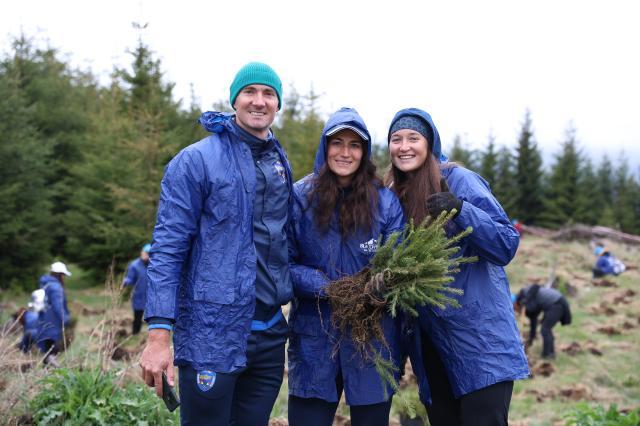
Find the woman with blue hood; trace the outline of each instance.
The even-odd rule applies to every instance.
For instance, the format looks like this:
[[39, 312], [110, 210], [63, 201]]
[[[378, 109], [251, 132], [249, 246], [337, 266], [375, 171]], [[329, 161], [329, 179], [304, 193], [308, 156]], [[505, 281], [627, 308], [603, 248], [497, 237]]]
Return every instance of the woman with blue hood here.
[[526, 378], [529, 374], [528, 365], [514, 316], [509, 285], [504, 268], [515, 255], [519, 242], [519, 235], [482, 177], [459, 165], [449, 162], [441, 152], [440, 137], [430, 115], [423, 110], [411, 108], [398, 111], [391, 123], [388, 137], [391, 166], [385, 180], [401, 201], [406, 218], [420, 224], [427, 216], [435, 217], [444, 211], [457, 210], [456, 215], [448, 225], [447, 232], [454, 235], [471, 226], [474, 232], [460, 241], [460, 256], [478, 256], [478, 262], [462, 264], [450, 286], [464, 290], [464, 295], [457, 296], [460, 308], [449, 307], [442, 309], [429, 306], [418, 307], [419, 317], [414, 329], [410, 355], [413, 369], [418, 379], [421, 400], [425, 404], [431, 425], [508, 425], [508, 413], [514, 380]]
[[[289, 425], [331, 426], [343, 390], [350, 406], [352, 425], [387, 425], [393, 391], [379, 376], [372, 361], [358, 353], [351, 338], [343, 335], [331, 325], [331, 307], [324, 290], [329, 283], [347, 275], [353, 275], [365, 268], [375, 254], [380, 238], [384, 241], [392, 233], [403, 229], [404, 222], [401, 204], [393, 192], [385, 188], [376, 174], [376, 168], [371, 161], [371, 138], [363, 120], [354, 109], [342, 108], [330, 117], [324, 128], [316, 156], [313, 173], [294, 184], [294, 202], [289, 245], [291, 274], [295, 298], [290, 316], [291, 333], [288, 352], [289, 366]], [[402, 362], [400, 347], [400, 322], [387, 315], [382, 321], [387, 345], [374, 341], [375, 349], [384, 358], [391, 361], [400, 369]]]

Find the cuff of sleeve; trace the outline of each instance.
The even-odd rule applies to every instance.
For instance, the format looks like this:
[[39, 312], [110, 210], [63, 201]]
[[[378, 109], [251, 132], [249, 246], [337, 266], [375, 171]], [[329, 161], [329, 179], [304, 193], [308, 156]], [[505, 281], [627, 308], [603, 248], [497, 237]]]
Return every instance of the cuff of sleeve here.
[[171, 325], [175, 322], [171, 319], [162, 317], [149, 317], [145, 319], [148, 324], [162, 324]]
[[153, 324], [149, 324], [148, 329], [148, 330], [159, 329], [164, 329], [169, 331], [170, 333], [172, 330], [172, 326], [169, 324], [164, 324], [157, 323]]

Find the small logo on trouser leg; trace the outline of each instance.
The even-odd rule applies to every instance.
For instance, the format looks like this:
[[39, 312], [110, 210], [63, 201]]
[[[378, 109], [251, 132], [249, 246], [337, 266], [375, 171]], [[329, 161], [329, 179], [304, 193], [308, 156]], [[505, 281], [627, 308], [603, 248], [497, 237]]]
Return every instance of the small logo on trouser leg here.
[[216, 377], [216, 373], [212, 371], [202, 370], [197, 373], [196, 380], [198, 388], [202, 391], [205, 392], [212, 388], [215, 383]]

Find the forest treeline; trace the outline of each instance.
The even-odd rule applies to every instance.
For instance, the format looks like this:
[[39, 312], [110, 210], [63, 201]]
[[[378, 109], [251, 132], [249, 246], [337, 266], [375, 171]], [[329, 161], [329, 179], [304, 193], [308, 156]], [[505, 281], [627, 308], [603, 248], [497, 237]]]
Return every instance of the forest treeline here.
[[[141, 40], [130, 53], [131, 65], [126, 68], [115, 68], [108, 84], [100, 84], [91, 71], [75, 69], [56, 49], [38, 47], [32, 39], [22, 36], [13, 41], [12, 46], [0, 59], [0, 288], [18, 287], [31, 288], [42, 268], [56, 258], [78, 265], [97, 283], [103, 281], [109, 266], [114, 262], [121, 269], [151, 237], [164, 165], [181, 149], [207, 135], [196, 123], [202, 110], [193, 101], [188, 105], [176, 100], [173, 91], [174, 84], [164, 79], [161, 61]], [[596, 165], [582, 153], [573, 128], [568, 130], [549, 170], [544, 170], [530, 115], [525, 113], [516, 147], [498, 146], [492, 138], [481, 152], [466, 150], [459, 136], [448, 151], [449, 157], [480, 173], [488, 182], [510, 216], [528, 224], [556, 227], [569, 223], [599, 224], [614, 227], [630, 233], [640, 233], [640, 185], [623, 156], [614, 163], [606, 156]], [[312, 169], [314, 155], [325, 117], [318, 109], [318, 96], [312, 91], [301, 96], [293, 87], [285, 91], [284, 107], [275, 124], [275, 133], [286, 149], [297, 180]], [[386, 146], [380, 143], [373, 154], [380, 165], [387, 165]], [[229, 109], [225, 100], [206, 109]]]

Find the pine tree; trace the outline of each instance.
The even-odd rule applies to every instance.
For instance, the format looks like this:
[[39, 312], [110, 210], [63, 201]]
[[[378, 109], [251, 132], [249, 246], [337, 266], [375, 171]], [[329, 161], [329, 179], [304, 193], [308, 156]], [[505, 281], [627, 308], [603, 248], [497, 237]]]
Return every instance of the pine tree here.
[[614, 184], [614, 198], [613, 209], [617, 227], [625, 232], [631, 232], [636, 226], [637, 219], [634, 213], [634, 187], [635, 181], [629, 171], [629, 166], [627, 158], [622, 151], [619, 158], [619, 164], [616, 170]]
[[52, 239], [50, 224], [51, 203], [52, 193], [47, 187], [47, 182], [51, 176], [51, 168], [49, 163], [51, 146], [43, 143], [43, 138], [34, 124], [34, 109], [29, 107], [29, 100], [20, 86], [20, 76], [13, 65], [13, 59], [4, 59], [0, 65], [0, 162], [2, 166], [0, 170], [0, 288], [17, 287], [32, 288], [42, 265], [49, 261], [49, 252]]
[[376, 165], [378, 174], [383, 175], [390, 165], [390, 160], [388, 146], [376, 143], [372, 143], [372, 162]]
[[575, 128], [569, 127], [566, 131], [565, 140], [562, 144], [560, 153], [556, 155], [555, 163], [553, 164], [549, 178], [548, 187], [543, 201], [544, 210], [540, 216], [540, 221], [543, 226], [556, 227], [575, 222], [579, 205], [580, 191], [579, 185], [580, 181], [580, 167], [581, 157], [579, 151]]
[[57, 50], [49, 48], [43, 49], [35, 48], [33, 41], [23, 35], [13, 41], [13, 56], [5, 62], [6, 67], [16, 76], [19, 87], [31, 112], [30, 121], [40, 134], [41, 146], [47, 153], [49, 172], [46, 183], [51, 193], [52, 206], [49, 215], [49, 223], [50, 234], [53, 240], [52, 254], [56, 256], [63, 254], [67, 235], [64, 216], [69, 207], [69, 199], [80, 183], [71, 178], [70, 171], [74, 165], [82, 161], [80, 147], [88, 128], [88, 112], [95, 97], [95, 82], [93, 76], [89, 73], [72, 70], [68, 64], [60, 59]]
[[611, 162], [607, 155], [605, 154], [597, 171], [598, 191], [600, 195], [598, 200], [602, 202], [602, 213], [598, 222], [600, 225], [607, 226], [616, 226], [616, 220], [613, 205], [614, 199], [613, 170]]
[[580, 178], [578, 186], [578, 195], [575, 218], [576, 222], [591, 225], [597, 225], [601, 216], [603, 208], [603, 202], [601, 194], [598, 190], [598, 183], [591, 160], [587, 158], [584, 162], [583, 166], [580, 172]]
[[475, 170], [476, 168], [474, 159], [475, 153], [471, 150], [464, 148], [461, 136], [457, 134], [454, 138], [453, 145], [448, 155], [450, 161], [458, 163], [468, 169]]
[[317, 104], [319, 97], [311, 88], [307, 95], [302, 96], [292, 87], [289, 94], [285, 100], [285, 107], [275, 126], [275, 134], [285, 149], [292, 167], [294, 179], [299, 179], [312, 172], [316, 153], [324, 125], [324, 121], [317, 110]]
[[515, 214], [515, 205], [516, 201], [515, 192], [515, 170], [514, 158], [509, 149], [503, 146], [498, 152], [497, 157], [496, 176], [494, 185], [492, 189], [494, 195], [508, 215], [515, 219], [520, 219]]
[[543, 209], [542, 202], [542, 181], [543, 177], [541, 156], [538, 150], [534, 137], [530, 112], [527, 111], [521, 128], [516, 155], [515, 184], [515, 198], [514, 213], [519, 220], [526, 224], [535, 224], [539, 216]]
[[498, 172], [498, 155], [495, 144], [495, 138], [492, 133], [489, 136], [487, 148], [481, 155], [479, 173], [490, 185], [492, 189], [495, 188]]
[[164, 82], [160, 61], [155, 59], [146, 45], [139, 41], [137, 48], [131, 52], [133, 59], [132, 70], [116, 69], [111, 86], [100, 91], [99, 106], [92, 118], [92, 131], [84, 145], [85, 161], [74, 169], [75, 176], [86, 184], [74, 197], [74, 209], [69, 212], [69, 219], [74, 222], [74, 235], [67, 246], [82, 266], [92, 271], [95, 279], [101, 280], [114, 259], [120, 268], [136, 254], [143, 243], [150, 241], [155, 220], [160, 183], [165, 165], [180, 149], [205, 135], [196, 125], [196, 119], [200, 112], [192, 106], [188, 111], [183, 111], [172, 96], [173, 83]]

